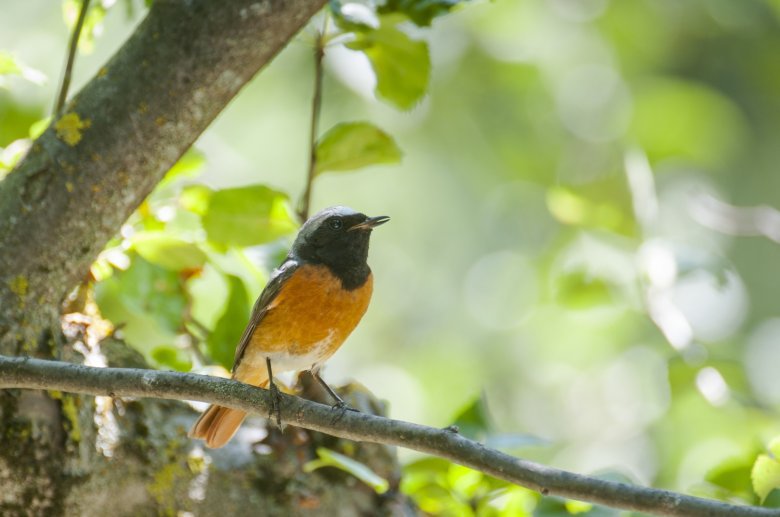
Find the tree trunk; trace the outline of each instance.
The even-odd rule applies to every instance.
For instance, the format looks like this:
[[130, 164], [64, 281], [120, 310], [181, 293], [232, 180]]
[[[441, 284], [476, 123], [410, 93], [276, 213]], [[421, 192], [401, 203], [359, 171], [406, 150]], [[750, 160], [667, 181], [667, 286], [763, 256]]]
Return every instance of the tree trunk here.
[[[124, 46], [64, 108], [15, 170], [0, 182], [0, 354], [79, 358], [63, 340], [60, 321], [61, 305], [69, 291], [83, 279], [97, 254], [189, 146], [255, 73], [273, 58], [323, 4], [325, 0], [233, 0], [229, 2], [156, 0], [147, 16]], [[300, 468], [320, 442], [338, 446], [333, 439], [287, 430], [300, 444], [288, 447], [282, 456], [257, 454], [244, 442], [216, 452], [197, 452], [184, 433], [195, 415], [186, 405], [157, 401], [119, 401], [113, 411], [110, 401], [64, 394], [7, 390], [0, 392], [0, 515], [40, 515], [171, 514], [187, 510], [203, 515], [230, 514], [259, 508], [276, 515], [317, 514], [353, 515], [403, 509], [393, 496], [381, 498], [350, 476], [326, 468], [304, 475]], [[357, 448], [374, 468], [393, 479], [399, 478], [393, 452], [374, 445]]]

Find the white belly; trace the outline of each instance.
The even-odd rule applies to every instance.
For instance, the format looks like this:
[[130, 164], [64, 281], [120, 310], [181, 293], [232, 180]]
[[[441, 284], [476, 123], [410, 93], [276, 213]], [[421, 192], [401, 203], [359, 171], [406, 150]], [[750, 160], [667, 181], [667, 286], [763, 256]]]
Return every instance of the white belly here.
[[[254, 351], [250, 348], [246, 351], [241, 363], [250, 369], [266, 369], [266, 358], [270, 359], [274, 375], [285, 372], [315, 369], [320, 365], [320, 363], [328, 358], [328, 354], [332, 351], [332, 343], [335, 334], [332, 330], [328, 336], [311, 347], [310, 351], [303, 355], [291, 355], [288, 351], [266, 352]], [[288, 349], [295, 347], [283, 347]]]

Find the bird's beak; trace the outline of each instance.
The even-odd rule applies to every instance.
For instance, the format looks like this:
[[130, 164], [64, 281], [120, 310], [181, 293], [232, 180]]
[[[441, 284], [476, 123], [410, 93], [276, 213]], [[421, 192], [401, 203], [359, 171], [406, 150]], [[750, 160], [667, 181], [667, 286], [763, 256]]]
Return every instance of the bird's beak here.
[[367, 219], [363, 222], [355, 225], [351, 227], [348, 231], [359, 230], [370, 230], [387, 222], [391, 219], [387, 216], [377, 216], [375, 217], [371, 217]]

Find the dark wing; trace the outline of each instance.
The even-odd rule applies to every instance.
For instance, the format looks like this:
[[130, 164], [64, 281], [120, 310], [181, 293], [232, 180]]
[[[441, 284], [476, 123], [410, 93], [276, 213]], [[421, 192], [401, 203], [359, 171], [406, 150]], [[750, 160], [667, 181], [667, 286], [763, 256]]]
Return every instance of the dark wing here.
[[238, 365], [246, 348], [251, 340], [253, 334], [267, 312], [268, 306], [278, 294], [286, 280], [290, 278], [294, 272], [298, 269], [299, 264], [294, 258], [288, 258], [274, 273], [254, 305], [249, 321], [242, 335], [237, 347], [233, 367], [233, 372]]

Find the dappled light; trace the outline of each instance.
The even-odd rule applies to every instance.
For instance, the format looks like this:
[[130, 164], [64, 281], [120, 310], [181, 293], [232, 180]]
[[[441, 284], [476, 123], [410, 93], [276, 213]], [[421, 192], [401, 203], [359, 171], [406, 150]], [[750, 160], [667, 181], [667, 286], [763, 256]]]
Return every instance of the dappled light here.
[[[465, 2], [330, 2], [276, 58], [232, 99], [185, 153], [152, 133], [138, 144], [180, 158], [164, 175], [156, 158], [137, 175], [126, 173], [133, 159], [92, 153], [83, 160], [94, 168], [105, 162], [111, 185], [80, 186], [81, 169], [62, 160], [62, 196], [87, 195], [134, 204], [110, 211], [133, 213], [123, 224], [89, 222], [114, 236], [90, 255], [62, 320], [71, 356], [90, 366], [116, 366], [102, 344], [107, 339], [132, 356], [131, 366], [228, 377], [253, 304], [285, 257], [305, 217], [335, 204], [393, 218], [372, 237], [369, 261], [373, 275], [373, 299], [360, 325], [321, 371], [327, 382], [368, 391], [383, 402], [388, 416], [441, 429], [456, 424], [462, 435], [551, 467], [735, 503], [780, 508], [780, 465], [769, 444], [780, 435], [780, 78], [780, 3], [771, 1], [477, 0]], [[68, 103], [51, 118], [67, 40], [81, 2], [61, 2], [0, 0], [0, 186], [36, 155], [38, 137], [78, 152], [98, 132], [72, 97], [94, 78], [112, 79], [108, 60], [149, 11], [144, 1], [95, 2], [85, 22]], [[447, 461], [402, 451], [399, 479], [352, 461], [353, 448], [294, 436], [312, 447], [306, 474], [347, 473], [371, 496], [396, 490], [430, 515], [605, 515], [603, 507], [548, 497]], [[239, 457], [280, 453], [280, 436], [259, 417], [251, 418], [224, 455], [187, 442], [188, 500], [207, 501], [216, 471]], [[124, 439], [122, 400], [100, 395], [94, 401], [92, 446], [107, 458]], [[151, 102], [134, 105], [131, 118], [165, 130], [191, 122], [165, 119]], [[29, 277], [0, 273], [3, 289], [20, 300], [34, 291]], [[150, 183], [136, 204], [119, 186]], [[322, 99], [312, 120], [312, 92], [320, 77]], [[282, 377], [291, 392], [302, 393], [296, 374]], [[321, 49], [321, 77], [311, 57]]]

